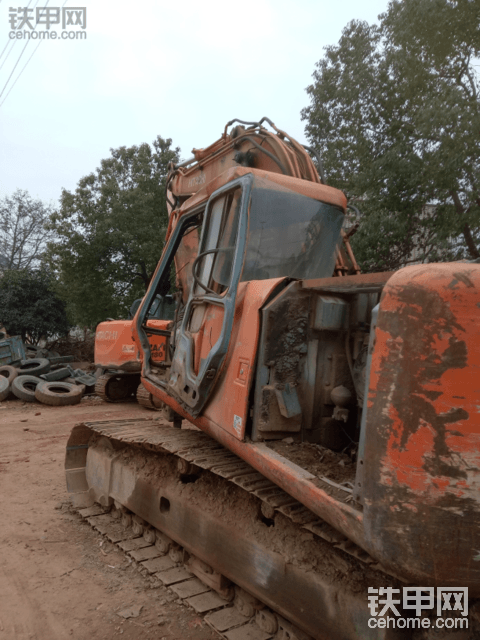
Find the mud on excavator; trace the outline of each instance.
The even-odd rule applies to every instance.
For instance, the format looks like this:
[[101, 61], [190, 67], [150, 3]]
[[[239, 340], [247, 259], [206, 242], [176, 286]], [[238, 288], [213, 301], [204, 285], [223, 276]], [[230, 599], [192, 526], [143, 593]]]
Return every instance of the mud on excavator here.
[[[348, 204], [343, 193], [327, 185], [305, 148], [265, 118], [257, 123], [231, 121], [215, 144], [193, 152], [193, 158], [171, 168], [167, 181], [169, 224], [165, 247], [149, 288], [132, 321], [102, 322], [97, 331], [97, 365], [135, 375], [152, 408], [164, 409], [160, 419], [80, 424], [73, 429], [66, 453], [67, 485], [74, 505], [82, 509], [98, 503], [130, 523], [132, 517], [148, 539], [163, 550], [182, 548], [188, 567], [248, 619], [254, 615], [261, 638], [347, 640], [410, 638], [420, 640], [474, 637], [480, 584], [480, 495], [479, 491], [480, 391], [479, 305], [480, 265], [468, 263], [414, 265], [393, 273], [361, 274], [343, 227]], [[450, 609], [454, 626], [443, 630], [436, 623], [436, 599], [417, 619], [400, 598], [403, 589], [468, 588], [471, 616]], [[403, 628], [380, 625], [368, 605], [368, 592], [396, 594], [397, 608], [408, 622]], [[166, 294], [175, 297], [174, 319], [152, 319], [152, 308]], [[226, 638], [251, 637], [234, 633], [220, 628]], [[154, 355], [160, 340], [162, 356]]]

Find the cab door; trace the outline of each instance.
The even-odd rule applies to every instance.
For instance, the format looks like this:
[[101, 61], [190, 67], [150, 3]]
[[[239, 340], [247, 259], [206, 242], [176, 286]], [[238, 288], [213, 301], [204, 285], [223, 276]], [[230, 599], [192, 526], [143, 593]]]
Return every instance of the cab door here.
[[220, 374], [230, 340], [234, 317], [237, 289], [242, 270], [246, 239], [252, 176], [246, 175], [217, 190], [210, 198], [206, 207], [199, 252], [192, 266], [192, 285], [180, 328], [176, 331], [175, 344], [170, 371], [165, 390], [188, 409], [192, 416], [196, 417], [204, 406]]

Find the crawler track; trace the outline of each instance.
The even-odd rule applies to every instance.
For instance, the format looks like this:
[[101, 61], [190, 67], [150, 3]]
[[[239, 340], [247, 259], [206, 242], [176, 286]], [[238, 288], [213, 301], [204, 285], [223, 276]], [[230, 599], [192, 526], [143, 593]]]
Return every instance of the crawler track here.
[[[197, 577], [189, 564], [183, 561], [186, 556], [191, 560], [185, 550], [172, 542], [168, 550], [169, 543], [164, 536], [159, 544], [152, 543], [152, 529], [135, 522], [133, 527], [124, 523], [129, 514], [121, 509], [107, 510], [98, 504], [81, 510], [77, 512], [101, 535], [129, 557], [133, 564], [150, 583], [154, 587], [165, 586], [182, 602], [204, 618], [211, 628], [222, 638], [229, 640], [266, 640], [271, 637], [280, 640], [310, 640], [308, 636], [243, 592], [237, 588], [234, 597], [223, 597], [207, 584]], [[274, 633], [264, 629], [276, 629]]]
[[144, 407], [152, 410], [157, 411], [161, 410], [163, 403], [157, 400], [157, 404], [155, 404], [155, 399], [153, 395], [141, 384], [137, 387], [136, 396], [137, 401], [140, 405]]
[[[269, 510], [281, 513], [298, 525], [330, 543], [366, 564], [375, 564], [375, 560], [364, 551], [281, 489], [254, 469], [247, 463], [202, 432], [163, 427], [160, 432], [156, 422], [134, 420], [136, 421], [112, 421], [85, 423], [85, 426], [90, 428], [100, 435], [130, 444], [141, 444], [147, 449], [153, 451], [165, 451], [174, 454], [189, 464], [209, 471], [242, 488], [262, 501]], [[140, 429], [138, 423], [143, 423]]]
[[134, 393], [138, 384], [138, 379], [131, 375], [118, 373], [116, 374], [105, 374], [99, 377], [95, 384], [95, 394], [107, 402], [123, 402]]
[[[149, 578], [170, 587], [199, 613], [205, 613], [207, 622], [226, 640], [260, 639], [291, 640], [358, 640], [368, 637], [367, 586], [385, 586], [389, 580], [369, 556], [243, 461], [201, 432], [167, 427], [155, 420], [85, 423], [74, 428], [67, 449], [67, 483], [74, 502], [93, 527], [126, 552]], [[93, 497], [101, 506], [80, 508], [91, 504]]]

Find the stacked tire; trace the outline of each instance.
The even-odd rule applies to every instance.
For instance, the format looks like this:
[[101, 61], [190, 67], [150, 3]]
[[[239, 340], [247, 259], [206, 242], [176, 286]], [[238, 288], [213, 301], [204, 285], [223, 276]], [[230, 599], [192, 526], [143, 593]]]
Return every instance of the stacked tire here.
[[32, 375], [18, 375], [13, 381], [11, 390], [14, 396], [26, 402], [34, 402], [36, 399], [35, 395], [36, 389], [41, 380], [41, 379]]
[[13, 367], [8, 365], [0, 366], [0, 401], [7, 399], [11, 393], [11, 389], [13, 381], [18, 375], [17, 370]]
[[17, 367], [6, 365], [0, 367], [0, 401], [7, 399], [11, 394], [25, 402], [32, 402], [36, 401], [53, 406], [64, 406], [78, 404], [81, 400], [85, 387], [65, 382], [55, 381], [54, 382], [42, 380], [39, 376], [50, 371], [50, 363], [48, 359], [42, 358], [32, 358], [26, 360], [22, 360]]
[[36, 402], [36, 397], [35, 395], [37, 386], [42, 382], [40, 375], [47, 373], [50, 369], [50, 363], [48, 359], [42, 358], [30, 358], [25, 360], [20, 361], [20, 364], [16, 366], [17, 375], [13, 381], [11, 386], [11, 390], [14, 396], [25, 402]]
[[16, 368], [20, 376], [21, 375], [28, 375], [37, 377], [50, 371], [50, 361], [45, 358], [30, 358], [32, 359], [21, 360], [20, 363]]
[[37, 385], [35, 392], [36, 399], [44, 404], [52, 406], [66, 406], [80, 403], [85, 387], [82, 385], [79, 386], [75, 384], [59, 381], [47, 382], [49, 381], [41, 381], [41, 383]]

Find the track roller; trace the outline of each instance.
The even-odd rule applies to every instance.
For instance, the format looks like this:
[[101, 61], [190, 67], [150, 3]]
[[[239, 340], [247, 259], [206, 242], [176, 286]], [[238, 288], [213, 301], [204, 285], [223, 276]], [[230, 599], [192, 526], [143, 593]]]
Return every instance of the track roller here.
[[158, 530], [155, 531], [156, 535], [155, 546], [161, 553], [168, 553], [169, 550], [173, 543], [172, 539], [167, 536], [167, 535], [163, 533]]
[[144, 532], [146, 523], [143, 519], [136, 515], [132, 515], [132, 530], [134, 534], [138, 536], [142, 536]]

